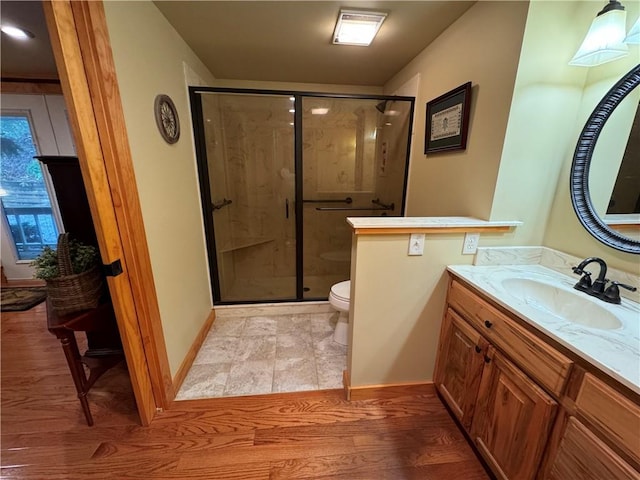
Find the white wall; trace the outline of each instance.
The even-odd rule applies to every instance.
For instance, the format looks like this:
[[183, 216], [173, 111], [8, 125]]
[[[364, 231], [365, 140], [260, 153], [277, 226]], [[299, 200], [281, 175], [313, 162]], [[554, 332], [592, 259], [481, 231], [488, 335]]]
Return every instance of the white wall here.
[[[183, 62], [196, 74], [209, 82], [214, 81], [212, 76], [151, 1], [137, 1], [133, 2], [107, 1], [104, 5], [136, 177], [170, 368], [174, 376], [210, 312], [212, 307], [195, 156]], [[181, 123], [181, 139], [171, 146], [163, 140], [156, 127], [153, 111], [154, 99], [157, 94], [168, 94], [175, 103]]]

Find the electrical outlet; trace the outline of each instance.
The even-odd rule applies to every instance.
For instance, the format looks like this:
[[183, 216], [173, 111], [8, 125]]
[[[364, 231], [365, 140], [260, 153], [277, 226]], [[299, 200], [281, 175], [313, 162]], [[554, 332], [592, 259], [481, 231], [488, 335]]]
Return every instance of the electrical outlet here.
[[479, 233], [466, 233], [464, 240], [462, 254], [474, 254], [476, 253], [479, 241]]
[[425, 238], [425, 234], [411, 234], [409, 244], [408, 255], [423, 255], [424, 249]]

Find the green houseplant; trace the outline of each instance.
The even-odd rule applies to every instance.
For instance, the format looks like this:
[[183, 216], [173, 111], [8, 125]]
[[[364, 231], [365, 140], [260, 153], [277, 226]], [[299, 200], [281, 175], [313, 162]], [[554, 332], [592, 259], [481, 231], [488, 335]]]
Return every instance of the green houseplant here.
[[[97, 249], [91, 245], [87, 245], [72, 239], [69, 243], [69, 251], [73, 273], [78, 274], [89, 270], [97, 264], [98, 256]], [[31, 264], [35, 269], [34, 277], [40, 279], [47, 280], [61, 276], [58, 264], [58, 253], [56, 249], [45, 246], [42, 253], [33, 260]]]
[[46, 246], [40, 255], [34, 259], [31, 264], [35, 269], [34, 277], [45, 280], [49, 299], [52, 307], [59, 315], [64, 315], [78, 311], [97, 307], [102, 296], [104, 281], [99, 265], [99, 257], [98, 250], [94, 247], [69, 238], [69, 233], [63, 233], [58, 237], [57, 250]]

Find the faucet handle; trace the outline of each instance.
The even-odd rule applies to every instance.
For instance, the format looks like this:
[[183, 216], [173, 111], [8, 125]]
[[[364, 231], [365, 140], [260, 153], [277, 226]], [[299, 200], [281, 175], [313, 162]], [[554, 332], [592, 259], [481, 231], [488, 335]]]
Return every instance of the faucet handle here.
[[602, 296], [603, 300], [609, 303], [613, 303], [617, 304], [621, 303], [619, 288], [620, 287], [624, 288], [630, 291], [634, 292], [638, 289], [632, 286], [621, 283], [616, 281], [612, 281], [609, 287], [607, 288]]
[[633, 286], [621, 283], [616, 281], [612, 281], [611, 284], [612, 286], [615, 285], [626, 289], [632, 292], [638, 291], [637, 290], [637, 288]]

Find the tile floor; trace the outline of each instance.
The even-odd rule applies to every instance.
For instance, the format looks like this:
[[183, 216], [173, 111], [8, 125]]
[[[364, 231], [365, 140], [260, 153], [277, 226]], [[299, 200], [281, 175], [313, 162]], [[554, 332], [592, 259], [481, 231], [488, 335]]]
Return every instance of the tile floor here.
[[346, 365], [346, 347], [333, 342], [333, 331], [338, 314], [321, 304], [315, 307], [295, 307], [255, 308], [245, 306], [234, 309], [216, 309], [216, 319], [177, 395], [176, 400], [315, 390], [335, 388], [343, 388], [342, 375]]

